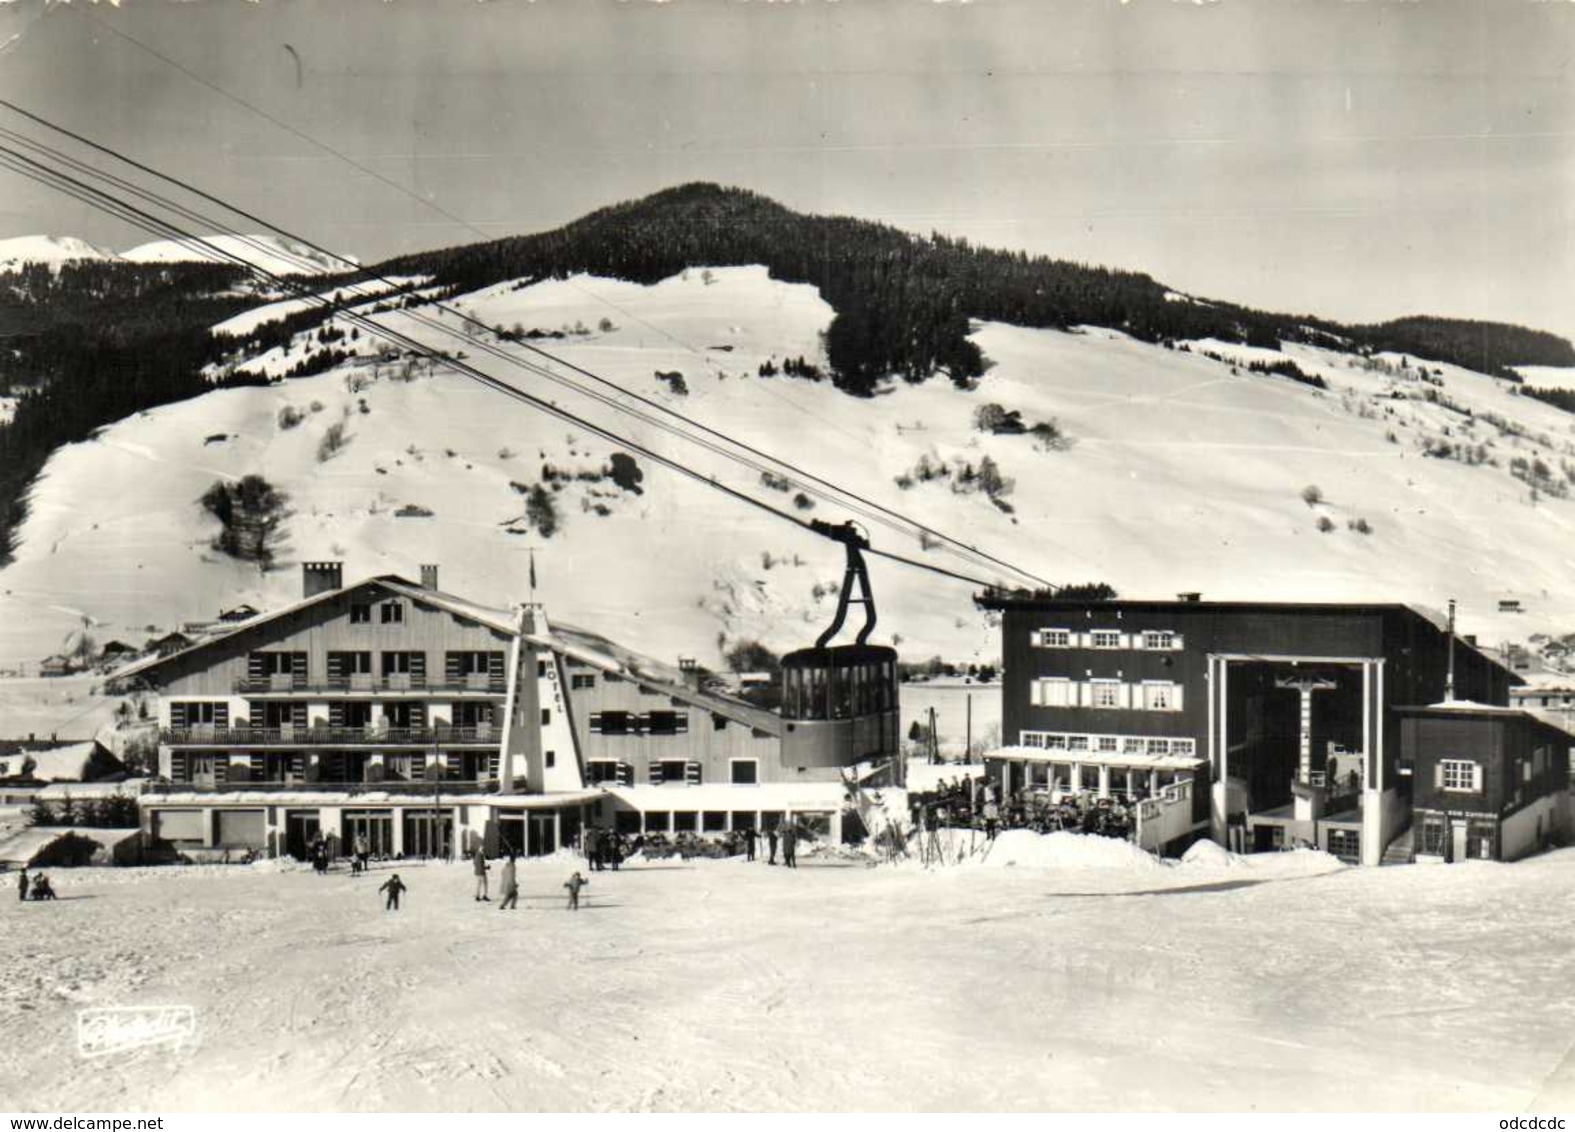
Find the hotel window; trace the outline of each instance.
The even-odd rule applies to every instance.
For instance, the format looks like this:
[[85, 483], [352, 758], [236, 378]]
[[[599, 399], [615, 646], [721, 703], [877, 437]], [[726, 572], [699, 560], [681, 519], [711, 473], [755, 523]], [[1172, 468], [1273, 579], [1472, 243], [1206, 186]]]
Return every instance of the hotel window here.
[[1165, 739], [1149, 739], [1147, 743], [1147, 753], [1150, 755], [1167, 755], [1171, 753], [1171, 745], [1169, 740]]
[[1122, 686], [1120, 682], [1112, 680], [1092, 680], [1090, 686], [1090, 705], [1096, 708], [1112, 709], [1121, 707], [1121, 694]]
[[1070, 630], [1065, 629], [1042, 629], [1039, 633], [1039, 646], [1045, 648], [1066, 648], [1070, 646], [1071, 640]]
[[1481, 766], [1474, 761], [1460, 760], [1441, 760], [1437, 767], [1438, 784], [1446, 791], [1457, 792], [1476, 792], [1481, 790]]
[[635, 717], [627, 711], [604, 711], [591, 713], [589, 719], [590, 732], [605, 735], [626, 735], [635, 730], [634, 723]]
[[1053, 707], [1061, 707], [1070, 706], [1072, 702], [1072, 684], [1068, 678], [1042, 678], [1036, 682], [1038, 697], [1037, 703], [1042, 706]]
[[653, 711], [646, 714], [646, 733], [653, 735], [675, 735], [687, 733], [687, 713], [672, 711]]
[[1068, 748], [1067, 737], [1064, 735], [1053, 734], [1044, 736], [1044, 748], [1052, 750], [1065, 750]]
[[1181, 710], [1181, 690], [1179, 686], [1169, 682], [1146, 682], [1142, 685], [1143, 697], [1143, 707], [1147, 710], [1157, 710], [1164, 711]]
[[1445, 823], [1441, 817], [1427, 817], [1422, 820], [1419, 852], [1424, 855], [1435, 856], [1443, 856], [1445, 851]]
[[1175, 634], [1171, 631], [1145, 631], [1142, 635], [1142, 647], [1146, 650], [1171, 650], [1175, 648]]
[[1027, 748], [1033, 748], [1042, 749], [1045, 745], [1045, 737], [1043, 733], [1035, 732], [1022, 732], [1020, 737], [1021, 745]]
[[1134, 737], [1128, 737], [1123, 740], [1123, 753], [1128, 754], [1142, 754], [1145, 749], [1145, 739]]
[[1099, 736], [1097, 740], [1097, 749], [1102, 753], [1115, 753], [1118, 748], [1118, 739], [1114, 736]]
[[381, 611], [380, 619], [382, 624], [400, 624], [404, 622], [404, 608], [402, 603], [397, 601], [384, 602], [380, 607]]
[[1073, 735], [1067, 737], [1068, 743], [1068, 749], [1072, 751], [1087, 751], [1089, 748], [1089, 740], [1087, 735]]
[[1171, 753], [1174, 755], [1190, 757], [1194, 755], [1195, 751], [1195, 741], [1189, 738], [1187, 739], [1176, 739], [1171, 741]]
[[731, 783], [735, 785], [753, 785], [758, 783], [758, 760], [752, 759], [735, 759], [730, 761], [730, 773]]
[[687, 778], [687, 760], [662, 760], [651, 764], [652, 773], [651, 778], [654, 783], [684, 783]]
[[1090, 635], [1092, 647], [1098, 649], [1120, 649], [1122, 635], [1119, 631], [1111, 630], [1093, 630]]
[[1083, 791], [1098, 791], [1100, 784], [1100, 772], [1098, 766], [1091, 764], [1082, 764], [1079, 786]]
[[371, 605], [367, 603], [352, 603], [350, 610], [350, 623], [355, 624], [368, 624], [372, 623]]
[[594, 674], [573, 674], [571, 677], [571, 690], [586, 690], [595, 688], [596, 679]]
[[612, 760], [590, 760], [587, 764], [587, 777], [592, 785], [604, 783], [627, 785], [632, 781], [632, 769], [629, 765]]

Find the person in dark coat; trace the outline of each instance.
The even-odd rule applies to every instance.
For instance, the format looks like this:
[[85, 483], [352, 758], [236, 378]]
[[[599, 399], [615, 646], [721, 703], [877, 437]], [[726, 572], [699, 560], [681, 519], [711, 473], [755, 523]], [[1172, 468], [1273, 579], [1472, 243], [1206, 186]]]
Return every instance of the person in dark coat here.
[[787, 825], [781, 832], [783, 863], [786, 867], [796, 868], [796, 848], [797, 832], [792, 825]]
[[518, 892], [515, 858], [514, 854], [510, 853], [502, 867], [500, 885], [502, 892], [502, 899], [499, 906], [500, 910], [507, 908], [517, 908]]
[[31, 899], [35, 901], [50, 900], [56, 900], [57, 897], [47, 876], [39, 874], [32, 881]]
[[587, 879], [582, 877], [576, 870], [564, 885], [569, 893], [567, 910], [579, 910], [579, 896], [581, 889], [589, 883]]
[[488, 876], [489, 866], [482, 846], [478, 843], [474, 848], [471, 855], [476, 884], [475, 901], [491, 902], [488, 893]]
[[20, 873], [18, 881], [19, 900], [24, 901], [28, 900], [29, 890], [29, 876], [25, 867]]
[[594, 827], [586, 831], [586, 855], [592, 871], [602, 871], [603, 838], [600, 829]]
[[757, 835], [755, 830], [751, 827], [745, 829], [742, 833], [746, 854], [746, 859], [753, 862], [756, 858], [756, 849]]
[[385, 910], [399, 910], [401, 893], [407, 890], [408, 886], [403, 883], [396, 872], [379, 888], [379, 892], [387, 892], [387, 899]]

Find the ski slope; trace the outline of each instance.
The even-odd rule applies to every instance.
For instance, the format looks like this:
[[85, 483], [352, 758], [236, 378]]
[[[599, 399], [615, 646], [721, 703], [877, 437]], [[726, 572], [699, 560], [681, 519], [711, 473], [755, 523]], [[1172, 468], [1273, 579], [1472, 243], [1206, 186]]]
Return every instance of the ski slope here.
[[[1285, 355], [1209, 341], [1169, 350], [1094, 327], [1068, 333], [984, 323], [974, 337], [993, 364], [975, 391], [958, 391], [941, 379], [855, 400], [824, 382], [757, 375], [762, 362], [821, 358], [820, 338], [833, 313], [812, 287], [773, 282], [762, 268], [712, 268], [645, 285], [587, 277], [494, 286], [454, 302], [485, 325], [568, 334], [541, 344], [568, 361], [1056, 582], [1109, 581], [1125, 596], [1404, 601], [1437, 608], [1459, 598], [1462, 629], [1489, 644], [1572, 627], [1575, 596], [1563, 582], [1575, 560], [1575, 505], [1511, 476], [1511, 460], [1540, 461], [1561, 484], [1575, 465], [1575, 418], [1470, 371], [1403, 360], [1287, 346]], [[642, 493], [581, 477], [555, 487], [559, 527], [549, 538], [524, 521], [522, 487], [542, 481], [543, 465], [591, 478], [620, 446], [504, 399], [440, 365], [374, 359], [387, 345], [341, 325], [361, 363], [264, 388], [227, 389], [137, 415], [54, 454], [35, 490], [15, 562], [0, 573], [0, 658], [35, 661], [86, 620], [97, 637], [139, 639], [245, 601], [266, 609], [299, 594], [299, 560], [342, 559], [348, 579], [439, 563], [444, 588], [498, 606], [524, 598], [529, 548], [535, 547], [540, 596], [557, 615], [664, 659], [690, 655], [715, 665], [726, 643], [755, 637], [780, 650], [806, 643], [830, 615], [842, 563], [837, 547], [642, 459]], [[974, 586], [875, 560], [880, 641], [894, 641], [911, 659], [996, 660], [999, 634], [971, 602]], [[374, 316], [529, 391], [801, 516], [841, 521], [849, 512], [822, 502], [799, 511], [792, 498], [811, 484], [765, 489], [756, 476], [542, 377], [485, 357], [452, 316], [453, 338], [398, 312]], [[258, 472], [292, 497], [284, 568], [266, 575], [209, 549], [215, 526], [196, 503], [212, 482]], [[972, 419], [987, 401], [1020, 412], [1025, 424], [1055, 420], [1070, 443], [1050, 451], [1029, 436], [981, 434]], [[989, 578], [995, 572], [870, 523], [875, 546]], [[988, 455], [1012, 483], [1006, 512], [961, 479]], [[1287, 357], [1328, 382], [1327, 390], [1245, 371], [1246, 360]], [[238, 365], [280, 374], [322, 346], [308, 335]], [[1425, 457], [1423, 447], [1467, 443], [1497, 465]], [[347, 444], [320, 462], [322, 436], [341, 423]], [[680, 396], [657, 373], [681, 373], [688, 393]], [[287, 405], [305, 417], [294, 429], [277, 423]], [[1512, 596], [1526, 613], [1498, 614], [1498, 601]], [[923, 482], [920, 461], [949, 473]]]
[[[368, 879], [259, 865], [53, 872], [57, 904], [0, 904], [0, 942], [15, 959], [0, 972], [0, 1071], [11, 1108], [26, 1110], [973, 1110], [1552, 1111], [1575, 1104], [1575, 1061], [1565, 1055], [1575, 1003], [1568, 944], [1575, 850], [1518, 863], [1350, 870], [1315, 852], [1232, 858], [1220, 851], [1170, 865], [1125, 863], [1115, 842], [1045, 852], [1057, 866], [876, 867], [804, 855], [797, 871], [735, 861], [667, 861], [593, 874], [580, 913], [565, 912], [562, 883], [581, 862], [566, 855], [522, 864], [519, 911], [474, 902], [469, 865], [399, 864], [410, 890], [399, 913], [384, 913], [376, 889], [393, 867], [379, 864]], [[186, 1005], [196, 1013], [194, 1042], [85, 1062], [75, 1052], [76, 1011], [88, 1006]]]

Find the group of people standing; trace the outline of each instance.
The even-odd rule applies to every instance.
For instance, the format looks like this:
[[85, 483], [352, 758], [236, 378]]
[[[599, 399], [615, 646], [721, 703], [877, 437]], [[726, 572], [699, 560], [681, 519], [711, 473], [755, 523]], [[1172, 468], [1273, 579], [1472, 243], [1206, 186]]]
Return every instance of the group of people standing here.
[[47, 876], [41, 873], [33, 877], [30, 882], [28, 871], [25, 867], [19, 874], [18, 883], [19, 900], [26, 901], [30, 899], [35, 901], [50, 900], [55, 900], [57, 897]]

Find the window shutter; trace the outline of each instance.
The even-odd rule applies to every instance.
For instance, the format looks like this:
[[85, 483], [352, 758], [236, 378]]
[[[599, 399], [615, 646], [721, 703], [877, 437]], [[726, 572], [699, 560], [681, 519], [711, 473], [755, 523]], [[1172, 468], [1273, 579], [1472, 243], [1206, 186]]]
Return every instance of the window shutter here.
[[632, 786], [633, 774], [633, 769], [631, 764], [620, 762], [617, 766], [617, 780], [620, 785], [627, 786]]
[[259, 681], [266, 677], [265, 666], [265, 656], [258, 652], [251, 652], [248, 657], [248, 680]]
[[214, 725], [216, 729], [223, 730], [228, 728], [229, 722], [229, 703], [219, 702], [214, 705]]
[[308, 727], [308, 705], [304, 703], [296, 703], [291, 705], [292, 726], [304, 730]]
[[1075, 647], [1084, 648], [1090, 647], [1091, 643], [1091, 637], [1088, 632], [1084, 631], [1071, 634], [1069, 634], [1069, 640]]
[[1472, 790], [1479, 793], [1483, 787], [1483, 769], [1480, 763], [1472, 763]]
[[175, 782], [189, 782], [190, 778], [186, 751], [178, 750], [171, 753], [171, 780]]
[[170, 704], [170, 725], [172, 729], [185, 729], [187, 725], [187, 704], [177, 701]]
[[1123, 682], [1118, 686], [1117, 701], [1119, 707], [1126, 709], [1132, 707], [1133, 687], [1131, 684]]
[[329, 704], [329, 724], [331, 728], [343, 728], [345, 725], [345, 706], [343, 703], [335, 702]]
[[215, 757], [213, 761], [213, 772], [215, 785], [227, 785], [229, 774], [229, 759], [227, 755], [222, 754]]
[[1029, 692], [1030, 704], [1033, 706], [1043, 706], [1045, 702], [1045, 689], [1043, 681], [1036, 679], [1030, 682]]
[[427, 705], [418, 701], [410, 705], [410, 722], [409, 726], [413, 729], [421, 729], [427, 726]]
[[697, 786], [701, 784], [702, 765], [698, 762], [690, 761], [685, 764], [685, 780], [688, 785]]
[[503, 651], [492, 651], [487, 653], [487, 670], [489, 678], [495, 680], [502, 680], [505, 675], [505, 659]]
[[451, 684], [458, 683], [461, 679], [461, 654], [453, 651], [445, 652], [444, 673], [445, 682]]
[[255, 780], [263, 780], [266, 773], [266, 756], [261, 752], [252, 752], [249, 757], [249, 762], [251, 777]]
[[1118, 635], [1121, 649], [1129, 649], [1134, 647], [1134, 639], [1140, 641], [1140, 636], [1135, 638], [1131, 633], [1122, 632]]
[[589, 714], [589, 729], [592, 734], [600, 734], [602, 731], [602, 712], [593, 712]]
[[653, 785], [659, 785], [663, 783], [664, 779], [661, 764], [656, 761], [651, 761], [648, 765], [648, 781]]
[[446, 777], [458, 778], [462, 770], [462, 753], [451, 751], [444, 754], [443, 759]]
[[1075, 694], [1071, 702], [1076, 706], [1088, 706], [1092, 700], [1090, 695], [1091, 689], [1089, 684], [1084, 682], [1078, 682], [1075, 686]]
[[347, 675], [346, 655], [342, 653], [329, 652], [326, 659], [326, 675], [330, 681], [342, 679]]
[[424, 682], [426, 674], [426, 655], [424, 651], [415, 651], [409, 654], [409, 670], [412, 682]]
[[1443, 789], [1444, 781], [1443, 766], [1441, 761], [1434, 764], [1434, 788], [1439, 790]]
[[1182, 635], [1177, 634], [1173, 636], [1171, 646], [1173, 650], [1180, 651], [1184, 649], [1184, 639]]
[[308, 674], [307, 655], [304, 651], [291, 654], [290, 658], [292, 682], [297, 685], [304, 685], [307, 681]]
[[1175, 711], [1181, 711], [1183, 708], [1183, 685], [1176, 683], [1170, 686], [1171, 698], [1171, 709]]
[[501, 758], [500, 753], [495, 749], [489, 752], [487, 766], [487, 779], [495, 781], [500, 780]]
[[675, 721], [674, 734], [687, 734], [688, 731], [687, 712], [679, 712], [675, 714]]

